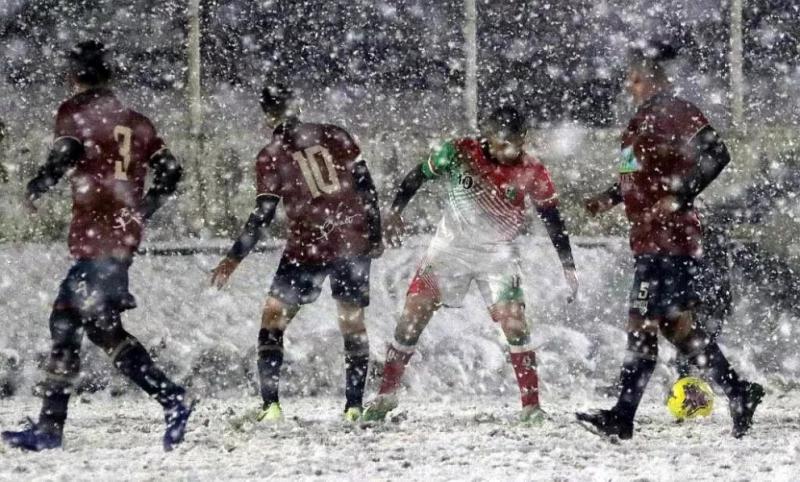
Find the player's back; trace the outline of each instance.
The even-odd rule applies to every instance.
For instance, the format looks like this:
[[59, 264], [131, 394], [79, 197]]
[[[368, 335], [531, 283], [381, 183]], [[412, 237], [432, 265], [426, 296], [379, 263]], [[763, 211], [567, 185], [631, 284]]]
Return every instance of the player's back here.
[[281, 197], [289, 220], [290, 236], [287, 249], [297, 253], [299, 257], [320, 260], [365, 253], [368, 247], [366, 236], [367, 231], [363, 202], [355, 190], [353, 168], [360, 155], [360, 150], [356, 142], [345, 130], [333, 125], [301, 122], [291, 119], [274, 131], [272, 142], [259, 155], [259, 193], [272, 193]]
[[108, 89], [94, 89], [75, 96], [63, 103], [59, 109], [56, 122], [56, 137], [72, 137], [83, 145], [83, 153], [70, 177], [73, 197], [73, 216], [69, 241], [73, 257], [90, 258], [110, 256], [130, 256], [141, 240], [141, 220], [137, 211], [144, 195], [144, 187], [149, 160], [163, 145], [152, 124], [146, 117], [127, 108]]
[[651, 212], [652, 207], [667, 194], [672, 192], [679, 181], [686, 176], [696, 163], [696, 156], [691, 145], [692, 139], [709, 124], [703, 113], [694, 105], [668, 91], [656, 95], [641, 106], [623, 133], [620, 172], [620, 184], [627, 217], [631, 222], [631, 242], [634, 252], [638, 254], [653, 253], [696, 256], [700, 251], [700, 237], [701, 227], [697, 212], [694, 208], [681, 209], [669, 215], [654, 217]]

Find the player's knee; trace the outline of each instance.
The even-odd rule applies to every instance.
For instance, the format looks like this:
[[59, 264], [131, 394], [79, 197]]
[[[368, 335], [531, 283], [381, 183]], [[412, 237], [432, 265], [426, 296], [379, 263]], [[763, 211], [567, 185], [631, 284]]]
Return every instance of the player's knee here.
[[689, 311], [684, 311], [675, 314], [669, 317], [665, 317], [659, 320], [660, 330], [668, 340], [676, 346], [684, 344], [691, 338], [697, 328], [693, 312]]
[[632, 331], [628, 333], [627, 350], [629, 353], [634, 354], [640, 358], [655, 360], [658, 356], [658, 333], [652, 330], [642, 330], [640, 331]]
[[365, 332], [366, 328], [364, 322], [364, 309], [359, 306], [340, 304], [338, 311], [338, 320], [340, 331], [344, 334], [356, 334]]
[[651, 333], [657, 335], [659, 331], [659, 322], [657, 318], [647, 318], [641, 315], [638, 310], [631, 310], [629, 313], [627, 328], [628, 333], [643, 332]]
[[262, 328], [269, 330], [285, 330], [291, 320], [298, 311], [298, 307], [292, 305], [288, 305], [275, 298], [271, 297], [266, 302], [262, 316]]
[[504, 331], [514, 331], [527, 330], [527, 326], [524, 315], [524, 306], [520, 303], [501, 303], [493, 305], [489, 308], [489, 312], [492, 319], [496, 322], [500, 324]]
[[402, 316], [395, 328], [394, 338], [399, 343], [406, 346], [412, 346], [416, 345], [421, 335], [425, 328], [427, 323], [420, 323], [419, 320], [413, 319], [408, 319], [404, 316]]
[[118, 324], [109, 325], [105, 325], [101, 323], [89, 323], [86, 329], [86, 333], [91, 342], [108, 353], [112, 352], [128, 337], [128, 333]]

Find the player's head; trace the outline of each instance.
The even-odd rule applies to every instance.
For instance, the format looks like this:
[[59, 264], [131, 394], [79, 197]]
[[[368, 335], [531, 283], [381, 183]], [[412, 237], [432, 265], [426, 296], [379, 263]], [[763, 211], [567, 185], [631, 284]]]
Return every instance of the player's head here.
[[665, 64], [677, 56], [677, 48], [667, 42], [650, 42], [643, 47], [638, 47], [630, 51], [628, 61], [628, 69], [626, 81], [626, 89], [637, 104], [642, 103], [659, 90], [670, 84]]
[[481, 134], [488, 145], [489, 151], [493, 158], [501, 162], [512, 162], [518, 159], [523, 150], [528, 129], [527, 120], [515, 107], [506, 105], [498, 108], [491, 112], [484, 120], [481, 125]]
[[104, 45], [100, 42], [92, 40], [77, 43], [68, 53], [69, 74], [73, 83], [80, 88], [89, 88], [102, 86], [108, 83], [111, 79], [111, 67], [105, 58], [106, 50]]
[[269, 83], [262, 89], [260, 103], [261, 107], [267, 118], [268, 123], [273, 127], [278, 125], [286, 119], [290, 112], [291, 103], [293, 96], [292, 90], [280, 83]]

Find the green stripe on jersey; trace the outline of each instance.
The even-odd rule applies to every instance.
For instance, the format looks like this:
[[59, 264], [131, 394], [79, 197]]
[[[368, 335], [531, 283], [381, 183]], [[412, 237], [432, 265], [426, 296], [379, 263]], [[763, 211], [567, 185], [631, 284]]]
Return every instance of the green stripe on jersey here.
[[456, 163], [458, 152], [453, 142], [447, 142], [440, 148], [430, 156], [428, 160], [422, 164], [423, 174], [428, 178], [434, 178], [439, 176], [451, 168]]

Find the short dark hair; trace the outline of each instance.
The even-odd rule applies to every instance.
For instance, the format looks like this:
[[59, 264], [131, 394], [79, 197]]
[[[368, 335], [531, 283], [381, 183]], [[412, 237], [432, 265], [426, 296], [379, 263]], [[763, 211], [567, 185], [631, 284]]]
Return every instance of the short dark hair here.
[[106, 50], [104, 44], [95, 40], [82, 41], [76, 45], [69, 51], [67, 56], [69, 61], [71, 73], [74, 79], [83, 84], [92, 86], [104, 84], [110, 80], [112, 74], [110, 66], [105, 58]]
[[636, 69], [647, 73], [649, 77], [656, 79], [661, 79], [666, 78], [665, 64], [678, 56], [679, 51], [678, 47], [667, 41], [659, 40], [650, 40], [643, 46], [633, 48], [629, 51], [628, 62], [631, 69]]
[[507, 139], [514, 138], [524, 138], [528, 131], [528, 125], [527, 120], [523, 114], [515, 107], [508, 105], [504, 105], [491, 112], [484, 120], [482, 124], [481, 129], [484, 135], [498, 135]]
[[283, 115], [289, 108], [289, 104], [293, 97], [293, 93], [286, 85], [279, 83], [269, 83], [262, 89], [260, 103], [261, 107], [265, 114], [274, 115]]

